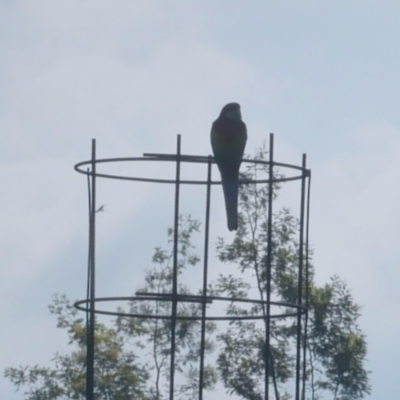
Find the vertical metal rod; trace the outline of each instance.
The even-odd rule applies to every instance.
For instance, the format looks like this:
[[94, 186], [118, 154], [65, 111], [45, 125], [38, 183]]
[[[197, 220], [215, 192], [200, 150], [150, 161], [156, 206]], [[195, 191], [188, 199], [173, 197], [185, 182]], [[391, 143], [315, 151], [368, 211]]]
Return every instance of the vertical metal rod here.
[[177, 296], [178, 286], [177, 282], [178, 278], [178, 245], [179, 231], [178, 233], [179, 225], [179, 203], [180, 181], [180, 171], [181, 139], [181, 135], [177, 135], [177, 154], [176, 175], [175, 198], [174, 232], [173, 268], [172, 298], [171, 332], [171, 347], [170, 370], [170, 400], [174, 400], [174, 378], [175, 366], [176, 328], [177, 306]]
[[89, 250], [90, 254], [89, 259], [89, 302], [90, 306], [89, 313], [89, 320], [87, 336], [87, 363], [86, 386], [86, 400], [94, 400], [94, 347], [95, 325], [95, 221], [96, 199], [96, 143], [95, 139], [92, 139], [92, 151], [91, 190], [91, 200], [89, 238]]
[[301, 308], [302, 304], [303, 290], [303, 277], [304, 233], [305, 195], [305, 182], [307, 174], [306, 167], [306, 155], [303, 153], [302, 164], [301, 198], [300, 213], [299, 252], [299, 265], [298, 280], [297, 321], [297, 337], [296, 360], [296, 385], [295, 400], [300, 400], [300, 377], [302, 332], [301, 328], [302, 312]]
[[304, 326], [304, 331], [303, 354], [303, 363], [302, 396], [302, 400], [305, 400], [306, 374], [306, 369], [307, 365], [306, 362], [307, 340], [308, 319], [309, 305], [309, 230], [310, 208], [310, 201], [311, 179], [311, 171], [308, 171], [308, 183], [307, 194], [306, 217], [306, 229], [305, 250], [305, 254], [306, 258], [305, 263], [305, 292], [306, 310]]
[[91, 252], [92, 252], [91, 248], [92, 220], [92, 209], [91, 200], [92, 202], [91, 193], [91, 179], [90, 168], [87, 168], [87, 175], [88, 197], [88, 209], [89, 213], [88, 228], [88, 255], [87, 274], [87, 278], [86, 297], [87, 301], [86, 308], [86, 335], [88, 338], [89, 328], [89, 308], [88, 303], [90, 299], [90, 290], [91, 268]]
[[201, 332], [200, 360], [199, 385], [199, 400], [203, 400], [204, 372], [205, 342], [206, 320], [206, 305], [207, 287], [208, 265], [209, 230], [210, 210], [211, 180], [212, 160], [212, 156], [208, 156], [208, 161], [207, 183], [206, 204], [205, 229], [204, 259], [203, 274], [203, 294], [202, 309]]
[[272, 257], [272, 221], [273, 189], [273, 162], [274, 156], [273, 152], [274, 148], [274, 136], [272, 132], [270, 135], [269, 152], [269, 169], [268, 192], [268, 213], [267, 236], [267, 244], [268, 248], [267, 255], [267, 271], [266, 302], [267, 300], [266, 309], [266, 325], [265, 338], [266, 342], [265, 357], [265, 400], [269, 400], [269, 381], [271, 357], [272, 352], [270, 346], [270, 310], [271, 288], [271, 279]]

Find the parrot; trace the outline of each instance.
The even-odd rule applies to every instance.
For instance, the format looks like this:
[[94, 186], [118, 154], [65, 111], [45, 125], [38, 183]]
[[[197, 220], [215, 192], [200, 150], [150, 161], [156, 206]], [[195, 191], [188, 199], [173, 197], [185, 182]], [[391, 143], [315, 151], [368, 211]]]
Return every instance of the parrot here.
[[218, 166], [221, 176], [222, 186], [224, 195], [227, 218], [227, 223], [229, 231], [237, 230], [238, 226], [238, 190], [239, 170], [242, 160], [247, 139], [247, 128], [241, 117], [240, 105], [237, 103], [228, 103], [222, 109], [218, 118], [213, 122], [211, 130], [211, 144], [215, 160]]

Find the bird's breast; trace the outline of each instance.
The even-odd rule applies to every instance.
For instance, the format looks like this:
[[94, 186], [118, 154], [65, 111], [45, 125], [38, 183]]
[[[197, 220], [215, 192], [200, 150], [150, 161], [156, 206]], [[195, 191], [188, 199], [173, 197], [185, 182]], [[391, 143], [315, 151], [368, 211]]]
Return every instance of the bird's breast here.
[[215, 138], [221, 145], [228, 146], [232, 146], [239, 145], [246, 137], [246, 127], [242, 121], [237, 121], [240, 123], [231, 123], [216, 121], [213, 127]]

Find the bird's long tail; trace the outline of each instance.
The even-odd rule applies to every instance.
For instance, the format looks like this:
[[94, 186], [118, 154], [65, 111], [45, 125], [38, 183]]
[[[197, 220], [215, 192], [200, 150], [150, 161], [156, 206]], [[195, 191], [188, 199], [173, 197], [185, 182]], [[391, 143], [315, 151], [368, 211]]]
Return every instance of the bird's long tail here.
[[225, 201], [226, 210], [228, 227], [229, 231], [237, 230], [238, 226], [238, 177], [236, 178], [222, 179], [222, 183]]

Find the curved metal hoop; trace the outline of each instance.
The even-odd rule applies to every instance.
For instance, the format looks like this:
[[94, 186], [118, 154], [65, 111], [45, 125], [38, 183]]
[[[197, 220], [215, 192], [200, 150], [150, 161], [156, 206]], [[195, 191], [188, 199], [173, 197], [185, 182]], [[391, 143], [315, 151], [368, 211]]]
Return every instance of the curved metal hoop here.
[[[299, 309], [301, 314], [305, 314], [307, 311], [306, 307], [297, 305], [292, 303], [261, 300], [256, 299], [236, 298], [213, 296], [177, 295], [177, 302], [211, 303], [214, 301], [226, 301], [244, 303], [271, 305], [292, 308], [297, 311], [292, 313], [271, 314], [270, 318], [277, 318], [297, 317]], [[129, 302], [136, 301], [167, 301], [172, 303], [174, 299], [172, 294], [146, 293], [137, 293], [137, 296], [107, 297], [95, 298], [96, 303], [104, 302], [125, 301]], [[265, 316], [250, 316], [246, 315], [240, 316], [189, 316], [177, 315], [175, 318], [179, 320], [201, 321], [203, 319], [211, 321], [255, 320], [262, 320]], [[161, 319], [165, 320], [172, 319], [172, 315], [135, 314], [131, 313], [114, 311], [108, 311], [96, 309], [94, 313], [113, 316], [152, 319]], [[74, 303], [74, 307], [82, 311], [88, 312], [89, 299], [84, 299]]]
[[[95, 164], [148, 161], [179, 162], [199, 163], [208, 164], [210, 159], [215, 163], [212, 157], [188, 155], [162, 154], [149, 154], [145, 153], [142, 157], [130, 157], [116, 158], [96, 159]], [[292, 170], [301, 171], [301, 174], [289, 177], [277, 177], [273, 179], [274, 183], [293, 181], [304, 179], [304, 176], [308, 176], [311, 171], [300, 166], [273, 161], [271, 165]], [[145, 178], [101, 173], [95, 172], [95, 176], [104, 178], [113, 179], [134, 181], [171, 184], [177, 184], [176, 180], [170, 179]], [[78, 172], [87, 175], [94, 175], [91, 171], [82, 168], [93, 164], [93, 160], [79, 162], [73, 168]], [[179, 184], [192, 184], [196, 185], [221, 184], [221, 181], [193, 180], [180, 180]], [[250, 159], [243, 159], [242, 163], [260, 164], [268, 166], [271, 162], [262, 160]], [[255, 184], [264, 183], [268, 183], [270, 179], [250, 180], [242, 180], [238, 182], [244, 184], [250, 183]]]

